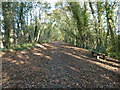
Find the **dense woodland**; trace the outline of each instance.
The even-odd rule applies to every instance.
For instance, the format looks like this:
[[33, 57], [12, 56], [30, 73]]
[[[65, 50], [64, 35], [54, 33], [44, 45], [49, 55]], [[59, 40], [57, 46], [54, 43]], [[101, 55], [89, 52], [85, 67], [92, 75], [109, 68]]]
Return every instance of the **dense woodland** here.
[[115, 58], [120, 59], [119, 53], [120, 47], [120, 38], [119, 31], [117, 25], [118, 21], [118, 6], [117, 2], [108, 2], [108, 0], [105, 1], [107, 2], [82, 2], [84, 3], [78, 2], [58, 2], [54, 4], [56, 5], [51, 5], [51, 3], [45, 2], [3, 2], [1, 3], [0, 14], [1, 19], [0, 24], [0, 46], [1, 50], [4, 50], [12, 48], [13, 49], [20, 47], [20, 45], [29, 45], [37, 43], [42, 43], [54, 41], [62, 41], [70, 43], [72, 45], [82, 48], [86, 49], [91, 50], [95, 49], [97, 46], [101, 46], [104, 50], [103, 50], [107, 55], [108, 56]]

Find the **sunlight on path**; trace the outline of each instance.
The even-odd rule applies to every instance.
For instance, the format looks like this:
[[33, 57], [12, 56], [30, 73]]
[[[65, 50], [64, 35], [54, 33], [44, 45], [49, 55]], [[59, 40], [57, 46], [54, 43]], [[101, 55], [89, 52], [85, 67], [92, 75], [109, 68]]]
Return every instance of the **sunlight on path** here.
[[10, 52], [8, 53], [4, 53], [2, 58], [3, 60], [2, 65], [3, 63], [3, 87], [8, 87], [6, 88], [13, 87], [24, 87], [22, 88], [29, 87], [35, 87], [40, 88], [38, 87], [57, 88], [61, 88], [59, 87], [65, 88], [69, 87], [78, 88], [84, 87], [91, 88], [97, 87], [101, 88], [105, 87], [109, 88], [114, 87], [118, 87], [119, 83], [118, 75], [119, 75], [118, 71], [119, 63], [100, 59], [98, 60], [97, 60], [90, 55], [90, 51], [81, 48], [70, 46], [62, 42], [56, 41], [53, 42], [41, 44], [37, 44], [35, 48], [31, 49], [31, 50]]

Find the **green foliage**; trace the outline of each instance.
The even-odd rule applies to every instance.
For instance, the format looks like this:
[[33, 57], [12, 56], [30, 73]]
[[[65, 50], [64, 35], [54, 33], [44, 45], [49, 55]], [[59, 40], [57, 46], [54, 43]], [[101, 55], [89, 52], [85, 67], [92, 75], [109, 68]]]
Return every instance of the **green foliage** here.
[[10, 48], [17, 51], [20, 50], [21, 51], [22, 50], [29, 49], [34, 47], [34, 44], [29, 43], [25, 43], [25, 44], [16, 45], [16, 46]]
[[108, 52], [108, 56], [113, 58], [118, 59], [120, 60], [120, 52], [110, 52], [109, 54]]
[[[106, 2], [86, 2], [82, 5], [78, 2], [60, 2], [56, 3], [55, 7], [56, 8], [51, 10], [51, 6], [49, 3], [45, 2], [21, 2], [11, 3], [13, 2], [8, 3], [4, 2], [2, 5], [3, 21], [1, 26], [3, 26], [3, 39], [2, 37], [3, 45], [7, 48], [1, 49], [0, 48], [1, 51], [12, 50], [21, 50], [28, 49], [34, 47], [34, 45], [30, 43], [46, 43], [52, 41], [63, 41], [68, 42], [72, 45], [88, 49], [96, 49], [96, 47], [100, 45], [106, 49], [104, 50], [100, 50], [100, 52], [108, 53], [108, 56], [116, 58], [119, 58], [119, 54], [120, 54], [117, 50], [116, 47], [120, 48], [117, 44], [117, 41], [119, 45], [120, 39], [116, 38], [117, 36], [116, 32], [115, 27], [116, 22], [114, 18], [116, 18], [114, 10], [116, 8], [113, 8], [114, 3]], [[20, 44], [23, 43], [25, 44]]]
[[38, 43], [32, 43], [34, 44], [28, 43], [24, 43], [26, 44], [21, 44], [13, 46], [7, 49], [6, 48], [0, 49], [0, 51], [4, 51], [2, 52], [14, 50], [16, 51], [20, 51], [30, 49], [35, 47], [36, 46], [34, 45]]
[[7, 48], [0, 48], [0, 51], [3, 51], [4, 52], [8, 50]]
[[49, 41], [43, 40], [42, 39], [41, 43], [47, 43]]

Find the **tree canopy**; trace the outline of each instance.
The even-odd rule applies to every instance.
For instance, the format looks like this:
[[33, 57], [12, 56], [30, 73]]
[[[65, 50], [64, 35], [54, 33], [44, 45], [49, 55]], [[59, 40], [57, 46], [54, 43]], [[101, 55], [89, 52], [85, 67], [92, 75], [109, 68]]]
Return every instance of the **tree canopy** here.
[[72, 45], [90, 50], [95, 49], [96, 49], [97, 46], [101, 46], [105, 48], [105, 52], [108, 56], [120, 59], [119, 54], [120, 56], [120, 51], [119, 53], [120, 47], [120, 37], [119, 32], [117, 26], [117, 22], [118, 16], [117, 14], [118, 10], [117, 6], [117, 2], [113, 1], [114, 2], [108, 2], [107, 0], [104, 2], [85, 2], [81, 4], [80, 2], [66, 2], [68, 1], [62, 2], [58, 2], [54, 4], [56, 5], [51, 5], [51, 3], [45, 2], [3, 2], [1, 3], [2, 7], [0, 9], [1, 10], [0, 14], [1, 18], [0, 25], [0, 48], [8, 48], [15, 47], [16, 45], [28, 43], [41, 43], [53, 41], [61, 41], [68, 42]]

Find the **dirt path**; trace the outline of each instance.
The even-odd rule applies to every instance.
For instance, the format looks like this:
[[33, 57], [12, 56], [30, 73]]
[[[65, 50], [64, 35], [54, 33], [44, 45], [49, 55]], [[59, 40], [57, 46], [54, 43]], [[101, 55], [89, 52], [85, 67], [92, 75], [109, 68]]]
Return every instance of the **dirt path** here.
[[76, 88], [86, 88], [84, 87], [91, 88], [97, 87], [101, 88], [103, 87], [106, 88], [116, 88], [120, 87], [119, 84], [120, 76], [119, 78], [120, 72], [119, 74], [120, 62], [117, 60], [110, 59], [108, 60], [103, 60], [101, 59], [97, 60], [94, 58], [92, 58], [90, 52], [86, 50], [79, 48], [71, 46], [62, 42], [54, 41], [54, 42], [43, 44], [42, 45], [38, 44], [35, 48], [29, 50], [23, 51], [16, 51], [7, 53], [3, 53], [2, 61], [2, 65], [3, 69], [2, 68], [3, 82], [3, 88], [11, 88], [15, 87], [19, 88], [29, 88], [33, 87], [38, 88], [42, 87], [43, 88], [65, 88], [69, 87]]

